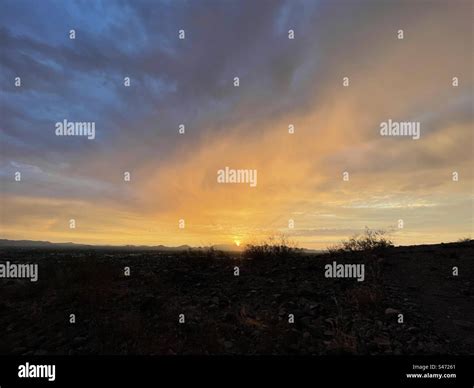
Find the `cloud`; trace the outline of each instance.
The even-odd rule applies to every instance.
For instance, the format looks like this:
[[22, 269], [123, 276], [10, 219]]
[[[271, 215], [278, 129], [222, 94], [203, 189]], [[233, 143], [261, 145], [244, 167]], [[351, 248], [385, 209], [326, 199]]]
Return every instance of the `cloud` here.
[[[434, 218], [439, 217], [457, 233], [466, 234], [472, 227], [463, 215], [472, 211], [472, 65], [469, 8], [468, 4], [412, 3], [271, 1], [181, 2], [110, 1], [91, 4], [44, 2], [40, 10], [32, 1], [6, 2], [0, 21], [1, 67], [0, 86], [2, 154], [0, 159], [5, 229], [10, 237], [29, 238], [29, 233], [44, 239], [72, 239], [57, 225], [64, 225], [68, 206], [88, 208], [79, 213], [86, 228], [74, 236], [78, 241], [133, 242], [226, 243], [231, 236], [260, 237], [284, 229], [293, 216], [298, 228], [292, 233], [306, 243], [317, 247], [367, 226], [388, 228], [402, 216], [418, 228], [396, 237], [409, 243], [429, 240]], [[96, 122], [97, 139], [93, 140], [54, 137], [54, 122], [64, 119]], [[226, 166], [258, 169], [258, 187], [218, 185], [215, 171]], [[421, 140], [381, 137], [378, 132], [381, 120], [421, 121]], [[188, 226], [183, 234], [176, 235], [177, 219], [185, 217]], [[19, 184], [11, 178], [15, 169], [23, 170], [25, 179]], [[439, 235], [442, 240], [453, 237], [446, 227]], [[186, 135], [177, 135], [178, 124], [186, 124]], [[71, 27], [77, 29], [77, 40], [67, 38]], [[460, 87], [451, 87], [452, 76], [460, 77]], [[403, 27], [406, 39], [397, 40], [396, 31]], [[132, 182], [124, 183], [123, 172], [131, 171]], [[21, 75], [22, 87], [16, 89], [12, 80]], [[178, 40], [178, 29], [186, 30], [186, 40]], [[459, 171], [460, 182], [452, 182], [452, 171]], [[295, 41], [286, 38], [289, 29], [295, 29]], [[123, 87], [123, 77], [131, 77], [131, 87]], [[350, 88], [341, 85], [344, 76], [350, 77]], [[240, 77], [240, 88], [233, 88], [233, 77]], [[349, 183], [342, 180], [343, 171], [351, 173]], [[287, 134], [290, 123], [297, 129], [294, 135]], [[41, 202], [41, 211], [31, 204]]]

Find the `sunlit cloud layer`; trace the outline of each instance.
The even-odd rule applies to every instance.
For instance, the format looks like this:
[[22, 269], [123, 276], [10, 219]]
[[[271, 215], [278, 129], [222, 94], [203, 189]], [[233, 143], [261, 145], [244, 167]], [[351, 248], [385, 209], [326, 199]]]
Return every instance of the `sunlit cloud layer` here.
[[[431, 2], [235, 1], [173, 2], [107, 1], [90, 3], [49, 1], [4, 1], [0, 18], [1, 73], [1, 233], [4, 238], [108, 244], [199, 245], [245, 243], [282, 232], [303, 247], [322, 248], [362, 231], [366, 227], [389, 230], [396, 245], [453, 241], [473, 234], [473, 154], [474, 150], [471, 4], [467, 2]], [[55, 123], [64, 119], [96, 122], [96, 139], [55, 136]], [[421, 122], [421, 139], [380, 136], [380, 123], [389, 119]], [[216, 172], [226, 167], [258, 170], [258, 185], [217, 183]], [[13, 180], [16, 171], [23, 173], [21, 183]], [[20, 75], [23, 86], [15, 88], [14, 79]], [[179, 29], [186, 30], [186, 39], [178, 40]], [[76, 219], [77, 229], [69, 229], [69, 219]], [[178, 125], [185, 124], [186, 134], [178, 134]], [[131, 172], [131, 182], [124, 182], [123, 173]], [[396, 39], [399, 28], [404, 30], [404, 40]], [[69, 39], [69, 30], [76, 29], [76, 40]], [[295, 40], [288, 39], [288, 29], [295, 30]], [[452, 77], [458, 77], [460, 86], [452, 87]], [[179, 219], [185, 219], [186, 228], [178, 229]], [[123, 85], [124, 76], [131, 79], [130, 88]], [[235, 76], [240, 78], [240, 87], [232, 85]], [[403, 230], [396, 227], [399, 219], [405, 221]], [[343, 87], [343, 77], [349, 77], [349, 87]], [[342, 172], [349, 172], [349, 181], [342, 180]], [[451, 180], [454, 170], [459, 174], [459, 181]], [[295, 134], [288, 134], [288, 125], [294, 125]], [[294, 229], [288, 228], [289, 220], [294, 220]]]

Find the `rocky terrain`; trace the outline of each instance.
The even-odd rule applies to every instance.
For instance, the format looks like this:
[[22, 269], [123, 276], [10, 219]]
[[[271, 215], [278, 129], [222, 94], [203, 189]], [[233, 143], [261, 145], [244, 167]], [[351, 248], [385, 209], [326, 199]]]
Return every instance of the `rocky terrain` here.
[[[250, 259], [240, 254], [221, 254], [217, 252], [163, 252], [98, 249], [0, 248], [0, 262], [39, 263], [39, 278], [36, 283], [25, 279], [0, 279], [0, 354], [234, 354], [241, 355], [264, 354], [368, 354], [474, 354], [474, 242], [392, 248], [376, 253], [324, 254], [320, 255], [302, 254], [287, 257]], [[331, 262], [365, 264], [365, 280], [325, 278], [324, 265]], [[460, 270], [458, 276], [453, 276], [454, 265]], [[125, 276], [124, 267], [130, 267], [130, 276]], [[70, 323], [70, 314], [75, 314], [75, 323]], [[235, 276], [235, 267], [239, 267], [239, 276]], [[184, 314], [184, 323], [180, 323], [180, 314]]]

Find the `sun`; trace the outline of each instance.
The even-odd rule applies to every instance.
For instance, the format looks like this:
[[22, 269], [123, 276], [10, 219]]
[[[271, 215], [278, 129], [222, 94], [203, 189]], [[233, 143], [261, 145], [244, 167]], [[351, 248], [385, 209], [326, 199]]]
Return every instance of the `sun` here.
[[234, 240], [235, 245], [238, 247], [240, 247], [241, 241], [239, 240]]

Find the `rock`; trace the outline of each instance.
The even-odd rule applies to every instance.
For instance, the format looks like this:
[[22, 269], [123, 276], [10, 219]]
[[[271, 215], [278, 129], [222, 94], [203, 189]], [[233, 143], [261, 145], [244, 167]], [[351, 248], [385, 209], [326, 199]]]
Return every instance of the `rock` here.
[[84, 337], [78, 336], [73, 339], [73, 343], [74, 345], [78, 345], [83, 344], [86, 340], [86, 338]]
[[314, 290], [312, 285], [307, 281], [306, 281], [299, 285], [298, 290], [298, 291], [300, 294], [304, 294], [313, 293]]
[[299, 298], [297, 303], [298, 305], [298, 306], [302, 307], [303, 305], [303, 307], [307, 305], [308, 304], [308, 300], [306, 298], [302, 297], [300, 298]]
[[225, 322], [237, 322], [238, 319], [237, 318], [234, 314], [230, 312], [226, 312], [223, 317]]
[[375, 338], [374, 337], [374, 342], [380, 347], [387, 347], [391, 345], [390, 339], [386, 337], [382, 337], [380, 336]]
[[[312, 327], [313, 325], [313, 319], [311, 317], [305, 316], [300, 319], [300, 322], [304, 325], [308, 327]], [[296, 313], [295, 316], [297, 315]]]
[[385, 311], [385, 315], [392, 315], [399, 314], [400, 312], [399, 310], [391, 308], [387, 308]]
[[457, 326], [463, 329], [471, 331], [474, 331], [474, 323], [468, 321], [462, 320], [454, 320], [453, 323]]

